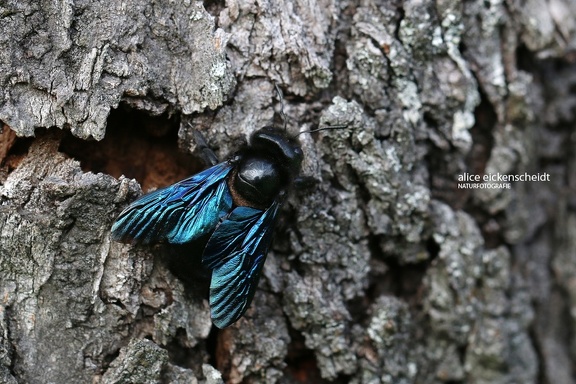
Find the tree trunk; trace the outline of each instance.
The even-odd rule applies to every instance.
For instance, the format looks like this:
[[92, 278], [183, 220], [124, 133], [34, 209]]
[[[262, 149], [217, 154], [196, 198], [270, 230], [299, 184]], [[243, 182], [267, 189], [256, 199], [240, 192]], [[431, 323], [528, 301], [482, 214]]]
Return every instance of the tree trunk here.
[[[576, 4], [573, 0], [487, 1], [392, 1], [200, 2], [110, 1], [105, 2], [0, 0], [0, 120], [5, 124], [0, 137], [0, 383], [510, 383], [575, 383], [576, 339], [576, 177]], [[267, 125], [282, 126], [282, 103], [289, 134], [334, 124], [347, 127], [298, 136], [306, 156], [301, 177], [309, 183], [296, 185], [283, 209], [255, 298], [243, 319], [221, 331], [211, 325], [207, 298], [208, 277], [197, 271], [199, 249], [185, 246], [121, 244], [110, 240], [110, 229], [120, 211], [143, 191], [167, 185], [202, 169], [202, 161], [194, 153], [193, 130], [200, 130], [222, 160], [234, 153], [252, 132]], [[284, 90], [281, 104], [273, 83]]]

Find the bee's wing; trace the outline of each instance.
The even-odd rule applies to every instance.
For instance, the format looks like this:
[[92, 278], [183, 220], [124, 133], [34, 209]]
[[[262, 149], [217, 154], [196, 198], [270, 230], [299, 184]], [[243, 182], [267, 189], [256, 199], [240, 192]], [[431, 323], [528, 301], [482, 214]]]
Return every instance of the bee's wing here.
[[125, 209], [120, 215], [112, 228], [112, 239], [120, 241], [138, 243], [150, 243], [164, 240], [174, 244], [183, 244], [206, 235], [216, 227], [220, 218], [229, 212], [232, 206], [232, 198], [226, 181], [232, 167], [228, 162], [223, 162], [173, 185], [155, 191], [141, 197]]
[[248, 207], [237, 207], [229, 215], [217, 228], [209, 240], [205, 249], [202, 261], [205, 266], [213, 270], [210, 291], [210, 304], [212, 321], [219, 328], [224, 328], [235, 322], [245, 313], [251, 302], [258, 284], [259, 276], [272, 240], [274, 223], [280, 204], [275, 202], [265, 211]]

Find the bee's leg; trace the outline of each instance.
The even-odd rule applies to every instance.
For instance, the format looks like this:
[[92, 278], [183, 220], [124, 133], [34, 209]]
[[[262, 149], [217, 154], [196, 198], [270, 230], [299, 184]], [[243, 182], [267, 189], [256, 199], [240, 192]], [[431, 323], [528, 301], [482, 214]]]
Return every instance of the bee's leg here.
[[310, 190], [316, 188], [318, 185], [319, 181], [315, 178], [311, 176], [304, 176], [302, 175], [297, 177], [292, 181], [297, 190]]
[[213, 166], [219, 163], [219, 161], [216, 155], [212, 149], [210, 149], [204, 137], [200, 131], [193, 129], [192, 132], [193, 132], [194, 140], [200, 153], [204, 160], [209, 166]]

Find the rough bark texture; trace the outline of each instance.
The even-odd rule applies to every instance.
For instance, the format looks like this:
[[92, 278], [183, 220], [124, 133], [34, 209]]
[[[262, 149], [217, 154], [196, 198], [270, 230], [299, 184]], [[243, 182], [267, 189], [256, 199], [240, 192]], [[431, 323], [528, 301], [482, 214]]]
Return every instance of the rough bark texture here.
[[[222, 3], [134, 1], [0, 1], [0, 119], [4, 124], [0, 142], [0, 383], [298, 383], [576, 383], [576, 74], [576, 2], [569, 0], [502, 0], [311, 1], [259, 2], [232, 0]], [[199, 169], [199, 160], [177, 166], [176, 144], [185, 153], [193, 151], [192, 129], [202, 130], [221, 159], [232, 153], [250, 133], [277, 120], [280, 108], [272, 81], [283, 87], [289, 132], [339, 123], [349, 128], [299, 135], [306, 157], [302, 174], [310, 182], [295, 189], [286, 205], [253, 304], [243, 319], [221, 332], [212, 327], [205, 293], [207, 281], [191, 276], [183, 266], [193, 250], [163, 246], [135, 247], [110, 241], [110, 228], [120, 210], [146, 188], [164, 185]], [[480, 174], [550, 173], [550, 182], [513, 183], [511, 189], [458, 189], [457, 177], [465, 172]]]

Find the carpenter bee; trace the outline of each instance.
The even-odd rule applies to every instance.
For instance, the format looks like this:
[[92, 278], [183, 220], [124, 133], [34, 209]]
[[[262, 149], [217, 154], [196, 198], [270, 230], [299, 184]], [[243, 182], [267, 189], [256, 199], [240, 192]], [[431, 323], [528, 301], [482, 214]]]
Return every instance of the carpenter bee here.
[[[219, 328], [225, 328], [237, 321], [247, 310], [253, 298], [266, 257], [272, 241], [273, 231], [278, 213], [294, 181], [298, 177], [303, 159], [303, 152], [295, 137], [289, 137], [286, 133], [286, 122], [281, 91], [276, 87], [282, 104], [281, 112], [284, 119], [284, 130], [264, 128], [253, 133], [247, 145], [228, 160], [220, 163], [199, 132], [195, 132], [195, 140], [211, 167], [199, 173], [172, 185], [146, 194], [132, 203], [120, 214], [112, 228], [112, 239], [119, 241], [146, 244], [164, 241], [173, 244], [185, 244], [208, 237], [201, 259], [202, 265], [212, 271], [209, 298], [212, 322]], [[345, 126], [328, 126], [314, 130], [341, 128]]]
[[[299, 174], [303, 156], [301, 145], [281, 131], [270, 128], [264, 128], [252, 134], [248, 145], [235, 154], [230, 160], [215, 164], [199, 173], [172, 185], [149, 193], [136, 200], [121, 213], [112, 228], [112, 239], [119, 241], [146, 244], [164, 241], [174, 244], [186, 244], [209, 235], [202, 257], [202, 265], [212, 271], [209, 297], [212, 321], [219, 328], [224, 328], [236, 322], [245, 312], [251, 303], [267, 253], [270, 247], [277, 214], [295, 177]], [[209, 158], [216, 160], [216, 156], [205, 146]]]

